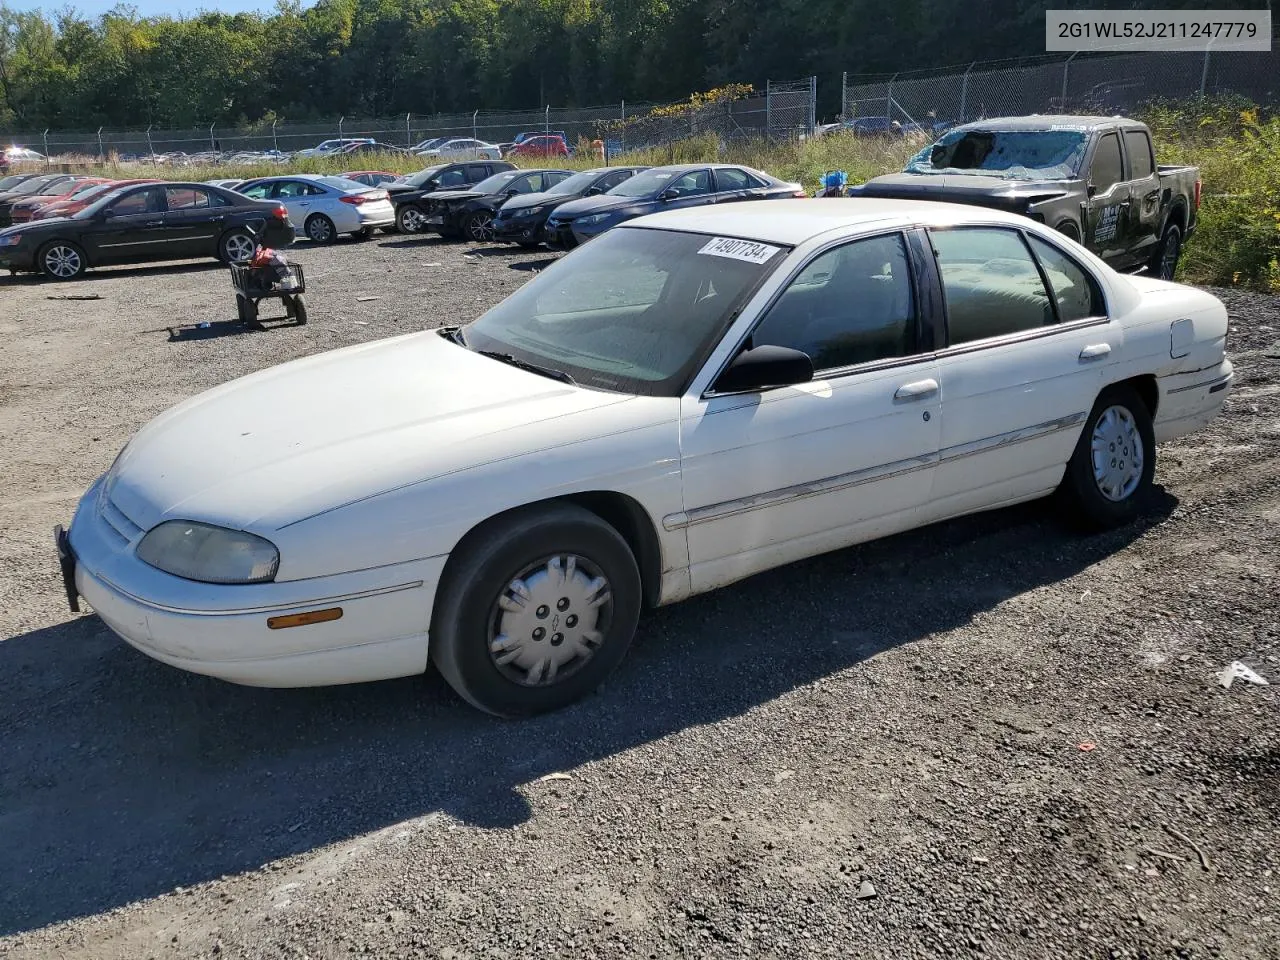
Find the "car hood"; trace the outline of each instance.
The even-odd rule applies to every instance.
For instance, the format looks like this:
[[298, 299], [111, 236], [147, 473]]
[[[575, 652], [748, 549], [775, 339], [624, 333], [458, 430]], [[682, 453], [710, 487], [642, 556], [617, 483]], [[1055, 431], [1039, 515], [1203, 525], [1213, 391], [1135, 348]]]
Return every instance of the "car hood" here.
[[568, 220], [589, 215], [603, 213], [626, 208], [646, 205], [652, 201], [645, 198], [636, 198], [612, 196], [605, 194], [571, 201], [556, 208], [556, 218], [562, 220]]
[[850, 195], [890, 198], [927, 200], [936, 199], [953, 202], [972, 203], [985, 205], [992, 204], [1016, 211], [1029, 203], [1064, 195], [1070, 190], [1070, 181], [1052, 180], [1020, 180], [964, 174], [918, 174], [901, 173], [877, 177], [860, 186], [850, 189]]
[[167, 519], [200, 520], [264, 533], [390, 491], [553, 445], [547, 430], [590, 434], [597, 426], [572, 421], [634, 398], [565, 384], [475, 354], [429, 331], [312, 356], [235, 380], [183, 402], [144, 426], [124, 449], [107, 479], [112, 502], [143, 530]]
[[578, 199], [572, 195], [554, 194], [539, 192], [538, 193], [524, 194], [510, 199], [503, 205], [502, 210], [508, 213], [515, 213], [538, 206], [552, 205], [558, 209], [564, 205]]
[[47, 232], [53, 232], [70, 221], [69, 217], [60, 216], [30, 221], [4, 228], [0, 228], [0, 237], [15, 234], [21, 234], [25, 236], [38, 235]]
[[437, 190], [432, 193], [431, 197], [433, 201], [450, 201], [467, 200], [487, 196], [489, 195], [472, 190]]

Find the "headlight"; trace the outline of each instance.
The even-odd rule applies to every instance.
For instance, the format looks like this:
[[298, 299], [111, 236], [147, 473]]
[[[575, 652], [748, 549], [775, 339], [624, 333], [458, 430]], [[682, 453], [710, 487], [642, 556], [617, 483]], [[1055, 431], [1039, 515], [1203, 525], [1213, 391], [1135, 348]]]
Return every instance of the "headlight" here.
[[593, 225], [601, 223], [613, 216], [611, 213], [601, 213], [599, 214], [591, 215], [581, 218], [577, 222], [581, 225]]
[[542, 212], [546, 209], [546, 205], [542, 205], [517, 211], [513, 211], [511, 215], [522, 216], [531, 216], [536, 215]]
[[0, 247], [10, 247], [17, 246], [21, 240], [21, 234], [11, 234], [9, 235], [0, 236]]
[[210, 583], [239, 584], [268, 582], [274, 578], [279, 566], [279, 553], [276, 547], [265, 539], [249, 533], [192, 521], [172, 520], [160, 524], [147, 533], [138, 545], [137, 557], [150, 565], [170, 574], [191, 580]]

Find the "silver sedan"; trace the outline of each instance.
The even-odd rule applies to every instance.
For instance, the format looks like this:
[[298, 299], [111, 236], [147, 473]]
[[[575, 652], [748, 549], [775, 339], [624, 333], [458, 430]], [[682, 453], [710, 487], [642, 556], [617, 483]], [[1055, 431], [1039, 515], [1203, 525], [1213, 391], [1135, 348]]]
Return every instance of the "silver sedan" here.
[[395, 213], [386, 190], [369, 186], [339, 176], [292, 175], [261, 178], [245, 182], [237, 188], [238, 192], [255, 199], [275, 200], [284, 205], [297, 231], [316, 243], [332, 243], [340, 234], [351, 234], [362, 238], [370, 236], [377, 228], [393, 226]]

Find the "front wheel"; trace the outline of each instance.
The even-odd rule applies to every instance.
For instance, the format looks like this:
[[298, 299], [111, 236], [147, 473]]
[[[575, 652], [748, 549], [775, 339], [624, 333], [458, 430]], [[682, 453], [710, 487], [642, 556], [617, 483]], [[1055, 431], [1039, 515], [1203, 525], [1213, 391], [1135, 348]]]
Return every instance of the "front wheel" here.
[[1159, 279], [1172, 282], [1174, 280], [1178, 262], [1180, 257], [1183, 237], [1181, 227], [1176, 223], [1170, 223], [1166, 227], [1149, 267], [1150, 271], [1156, 275]]
[[1118, 385], [1103, 390], [1091, 410], [1066, 471], [1060, 491], [1070, 511], [1081, 524], [1092, 529], [1106, 529], [1123, 525], [1135, 519], [1152, 489], [1156, 456], [1151, 412], [1132, 386]]
[[321, 214], [314, 214], [306, 221], [304, 229], [307, 236], [311, 241], [317, 244], [331, 244], [337, 239], [336, 227], [329, 218]]
[[495, 237], [493, 225], [494, 216], [490, 211], [480, 210], [472, 213], [467, 217], [463, 225], [463, 229], [467, 237], [471, 240], [478, 243], [488, 243], [493, 241]]
[[396, 216], [396, 226], [401, 233], [412, 234], [422, 232], [425, 226], [426, 216], [417, 206], [405, 205], [398, 210]]
[[567, 503], [521, 510], [489, 523], [468, 537], [451, 559], [433, 611], [430, 648], [432, 661], [459, 695], [478, 708], [503, 717], [525, 716], [562, 708], [598, 687], [623, 658], [634, 634], [641, 604], [641, 583], [636, 561], [626, 542], [614, 528], [587, 510]]
[[54, 241], [43, 248], [39, 255], [38, 262], [40, 270], [49, 278], [60, 281], [76, 279], [85, 273], [87, 264], [84, 252], [78, 245], [67, 241]]

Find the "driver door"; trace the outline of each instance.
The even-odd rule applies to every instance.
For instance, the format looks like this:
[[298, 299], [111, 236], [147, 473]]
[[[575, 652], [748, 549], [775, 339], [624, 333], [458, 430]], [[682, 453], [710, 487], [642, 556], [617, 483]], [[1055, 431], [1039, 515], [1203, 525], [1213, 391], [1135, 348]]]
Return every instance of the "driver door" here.
[[681, 404], [681, 443], [684, 513], [663, 520], [667, 528], [687, 530], [693, 590], [706, 590], [787, 562], [916, 526], [929, 501], [940, 443], [940, 400], [937, 365], [919, 307], [910, 246], [906, 235], [896, 232], [839, 244], [815, 255], [771, 306], [746, 342], [749, 348], [772, 344], [802, 350], [815, 362], [813, 382], [753, 392], [685, 396]]
[[120, 197], [104, 210], [105, 217], [95, 218], [82, 234], [87, 253], [92, 263], [124, 262], [167, 257], [169, 236], [166, 227], [166, 202], [164, 185], [156, 185], [137, 189]]
[[1095, 146], [1089, 170], [1087, 216], [1085, 235], [1085, 245], [1113, 265], [1123, 258], [1128, 240], [1128, 213], [1131, 201], [1129, 185], [1126, 180], [1119, 134], [1114, 131], [1102, 135]]
[[713, 189], [712, 175], [710, 169], [701, 169], [686, 173], [673, 179], [662, 195], [664, 199], [662, 209], [678, 209], [715, 203], [716, 199]]

